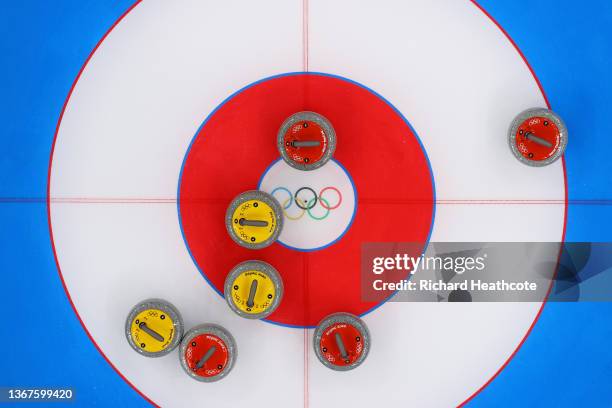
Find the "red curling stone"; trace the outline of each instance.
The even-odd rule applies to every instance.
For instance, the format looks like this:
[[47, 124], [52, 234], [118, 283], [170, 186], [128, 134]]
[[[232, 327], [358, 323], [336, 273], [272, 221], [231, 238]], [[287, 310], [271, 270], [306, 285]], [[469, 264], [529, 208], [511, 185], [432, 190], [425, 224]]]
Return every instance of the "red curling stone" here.
[[327, 317], [320, 323], [315, 332], [314, 339], [314, 347], [316, 355], [323, 364], [329, 368], [340, 371], [346, 371], [357, 367], [364, 361], [368, 354], [371, 342], [369, 331], [363, 322], [357, 317], [351, 314], [345, 313], [336, 313]]
[[283, 122], [279, 130], [277, 137], [277, 146], [282, 158], [291, 166], [300, 170], [313, 170], [319, 168], [329, 161], [332, 157], [336, 147], [336, 137], [335, 132], [330, 122], [324, 117], [314, 112], [305, 111], [296, 113]]
[[218, 381], [227, 375], [233, 367], [235, 361], [236, 347], [233, 337], [225, 329], [216, 325], [208, 324], [195, 327], [186, 333], [181, 343], [180, 356], [181, 365], [186, 373], [193, 378], [199, 381], [208, 382]]
[[512, 123], [508, 134], [510, 147], [514, 155], [523, 163], [533, 166], [544, 166], [550, 164], [563, 155], [567, 144], [567, 128], [561, 119], [554, 113], [548, 109], [538, 108], [526, 110], [517, 116]]

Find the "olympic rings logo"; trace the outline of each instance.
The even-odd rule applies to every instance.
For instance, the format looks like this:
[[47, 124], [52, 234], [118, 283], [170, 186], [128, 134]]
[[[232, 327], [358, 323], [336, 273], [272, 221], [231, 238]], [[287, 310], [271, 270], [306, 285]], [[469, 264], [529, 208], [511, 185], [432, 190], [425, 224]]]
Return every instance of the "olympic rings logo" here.
[[[287, 187], [277, 187], [271, 191], [271, 195], [278, 199], [282, 204], [283, 215], [288, 219], [295, 221], [301, 219], [306, 213], [312, 220], [321, 221], [328, 217], [331, 212], [341, 206], [343, 198], [342, 194], [338, 188], [329, 186], [320, 190], [318, 194], [310, 187], [301, 187], [293, 194]], [[302, 211], [297, 215], [289, 215], [287, 211], [294, 203]], [[326, 212], [320, 216], [314, 215], [312, 211], [318, 203]], [[326, 192], [333, 192], [338, 197], [331, 202], [335, 202], [332, 206], [329, 200], [323, 196]], [[284, 193], [286, 197], [282, 202], [276, 194], [280, 192]]]

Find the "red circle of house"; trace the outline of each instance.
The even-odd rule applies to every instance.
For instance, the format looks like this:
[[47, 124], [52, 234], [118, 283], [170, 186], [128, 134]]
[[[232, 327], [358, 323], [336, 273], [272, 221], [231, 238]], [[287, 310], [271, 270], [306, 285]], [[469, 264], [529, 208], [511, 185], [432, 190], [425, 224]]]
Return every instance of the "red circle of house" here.
[[[428, 160], [418, 138], [402, 115], [388, 102], [367, 88], [344, 78], [322, 74], [298, 73], [273, 77], [253, 84], [237, 92], [220, 105], [206, 120], [196, 134], [185, 157], [179, 183], [178, 203], [181, 228], [191, 256], [207, 281], [221, 294], [226, 276], [237, 263], [252, 259], [268, 262], [278, 270], [282, 277], [285, 291], [282, 303], [266, 320], [290, 326], [313, 326], [325, 316], [339, 311], [362, 315], [385, 301], [393, 292], [380, 291], [363, 298], [360, 262], [362, 244], [370, 242], [418, 242], [423, 244], [408, 255], [418, 256], [429, 237], [433, 222], [434, 204], [434, 187]], [[254, 251], [236, 245], [226, 232], [224, 221], [225, 212], [233, 197], [242, 192], [257, 188], [258, 181], [269, 165], [279, 157], [275, 137], [283, 121], [292, 114], [305, 110], [316, 112], [326, 117], [334, 126], [338, 141], [335, 157], [351, 175], [357, 192], [357, 208], [352, 225], [341, 239], [332, 245], [314, 252], [304, 252], [284, 247], [277, 243], [265, 249]], [[397, 278], [406, 278], [404, 270]]]
[[[554, 155], [558, 150], [561, 143], [561, 138], [560, 131], [556, 124], [548, 118], [538, 116], [534, 116], [523, 121], [518, 128], [515, 136], [516, 144], [519, 151], [526, 159], [537, 161], [542, 161], [547, 159]], [[528, 135], [533, 135], [542, 140], [548, 144], [531, 140]]]

